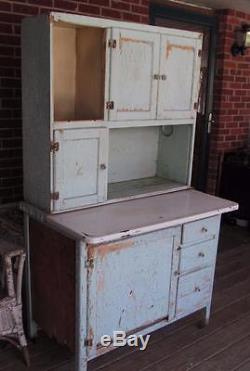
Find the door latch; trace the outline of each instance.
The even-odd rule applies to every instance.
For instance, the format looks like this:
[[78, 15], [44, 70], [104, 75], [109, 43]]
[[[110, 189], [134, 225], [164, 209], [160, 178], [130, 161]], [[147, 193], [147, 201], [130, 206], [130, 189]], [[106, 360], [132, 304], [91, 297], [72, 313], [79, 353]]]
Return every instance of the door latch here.
[[210, 111], [208, 118], [208, 124], [207, 131], [209, 135], [211, 132], [212, 124], [215, 122], [213, 117], [213, 113], [211, 112]]

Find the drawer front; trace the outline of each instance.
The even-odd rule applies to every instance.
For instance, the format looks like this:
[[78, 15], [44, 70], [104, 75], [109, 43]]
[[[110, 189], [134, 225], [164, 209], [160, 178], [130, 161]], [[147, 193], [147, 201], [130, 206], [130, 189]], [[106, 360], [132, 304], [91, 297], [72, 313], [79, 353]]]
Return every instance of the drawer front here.
[[184, 224], [183, 228], [182, 243], [189, 243], [193, 241], [208, 240], [212, 238], [213, 236], [217, 236], [219, 232], [220, 224], [220, 215], [214, 217], [203, 219], [197, 221]]
[[180, 256], [180, 273], [184, 273], [190, 271], [196, 270], [206, 266], [213, 266], [215, 265], [217, 250], [217, 238], [212, 240], [206, 241], [201, 243], [185, 247], [181, 247]]
[[176, 308], [176, 317], [181, 317], [191, 313], [206, 306], [210, 301], [211, 292], [213, 279], [213, 269], [207, 268], [190, 274], [185, 276], [180, 277], [178, 283], [177, 299]]

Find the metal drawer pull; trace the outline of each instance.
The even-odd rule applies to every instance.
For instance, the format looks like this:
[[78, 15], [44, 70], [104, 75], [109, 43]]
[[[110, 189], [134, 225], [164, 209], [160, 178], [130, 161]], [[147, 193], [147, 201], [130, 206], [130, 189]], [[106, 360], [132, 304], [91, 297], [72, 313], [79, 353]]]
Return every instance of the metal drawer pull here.
[[197, 285], [195, 288], [195, 292], [200, 292], [201, 290]]
[[105, 170], [106, 168], [106, 164], [101, 164], [100, 167], [101, 170]]
[[201, 232], [205, 233], [209, 231], [208, 230], [206, 227], [203, 227], [201, 230]]
[[205, 257], [205, 254], [203, 252], [199, 252], [198, 256], [201, 257]]

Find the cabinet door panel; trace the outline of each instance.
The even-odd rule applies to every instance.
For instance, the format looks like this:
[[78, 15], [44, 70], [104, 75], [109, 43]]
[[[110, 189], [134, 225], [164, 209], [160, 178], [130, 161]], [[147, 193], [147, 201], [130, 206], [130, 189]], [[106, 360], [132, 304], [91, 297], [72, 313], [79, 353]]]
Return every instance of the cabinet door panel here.
[[160, 36], [156, 34], [152, 34], [148, 32], [128, 30], [126, 29], [113, 29], [112, 34], [112, 38], [116, 40], [116, 48], [112, 48], [111, 53], [110, 99], [112, 101], [114, 101], [114, 109], [109, 111], [109, 120], [156, 119], [157, 80], [153, 76], [158, 73], [159, 65], [159, 54]]
[[56, 130], [54, 134], [55, 141], [59, 143], [59, 151], [55, 152], [54, 159], [54, 191], [59, 193], [59, 199], [54, 202], [54, 210], [62, 210], [79, 207], [87, 204], [104, 201], [106, 199], [107, 187], [107, 172], [106, 168], [107, 160], [107, 134], [106, 129], [73, 129], [71, 130]]
[[159, 97], [158, 102], [157, 117], [161, 119], [195, 119], [196, 115], [196, 110], [194, 106], [198, 99], [198, 95], [200, 68], [200, 62], [199, 51], [201, 47], [201, 40], [178, 36], [162, 35], [161, 36], [160, 77], [164, 75], [165, 79], [159, 79]]
[[88, 305], [89, 311], [88, 315], [90, 328], [88, 330], [94, 337], [93, 341], [95, 345], [99, 344], [101, 336], [105, 334], [112, 335], [114, 330], [118, 331], [122, 330], [126, 332], [134, 332], [138, 329], [149, 324], [167, 317], [169, 308], [170, 287], [170, 283], [172, 260], [172, 252], [175, 232], [179, 233], [179, 229], [169, 229], [151, 233], [130, 239], [119, 241], [105, 245], [90, 247], [88, 251], [89, 258], [93, 258], [94, 266], [89, 269], [89, 303]]

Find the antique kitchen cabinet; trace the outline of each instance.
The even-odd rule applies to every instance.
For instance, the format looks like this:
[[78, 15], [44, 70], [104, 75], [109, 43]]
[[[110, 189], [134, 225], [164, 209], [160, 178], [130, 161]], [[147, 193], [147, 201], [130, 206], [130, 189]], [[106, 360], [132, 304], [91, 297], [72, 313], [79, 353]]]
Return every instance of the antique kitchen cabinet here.
[[202, 35], [196, 32], [190, 32], [59, 13], [24, 19], [22, 30], [22, 55], [24, 178], [24, 196], [26, 201], [48, 212], [58, 212], [96, 204], [166, 192], [190, 187], [196, 115], [198, 100]]
[[24, 19], [22, 27], [23, 144], [24, 174], [24, 202], [21, 206], [25, 216], [25, 241], [27, 253], [27, 267], [26, 271], [28, 322], [30, 335], [35, 336], [35, 323], [60, 343], [66, 344], [76, 353], [76, 371], [87, 371], [87, 361], [111, 349], [100, 346], [101, 335], [112, 335], [113, 331], [122, 330], [129, 334], [145, 334], [201, 309], [205, 309], [204, 322], [209, 320], [221, 214], [237, 209], [237, 204], [195, 191], [190, 188], [196, 117], [199, 101], [200, 62], [202, 37], [200, 33], [58, 13]]
[[59, 343], [68, 345], [76, 354], [76, 371], [87, 371], [87, 361], [113, 349], [112, 345], [107, 348], [100, 344], [101, 335], [112, 335], [114, 331], [122, 330], [129, 334], [146, 334], [201, 309], [205, 310], [203, 317], [204, 324], [208, 323], [210, 312], [221, 213], [237, 210], [237, 204], [190, 189], [89, 208], [57, 214], [47, 214], [28, 204], [21, 204], [25, 215], [26, 245], [30, 262], [31, 272], [30, 288], [31, 292], [29, 311], [30, 329], [34, 328], [34, 321], [50, 336], [55, 338]]

